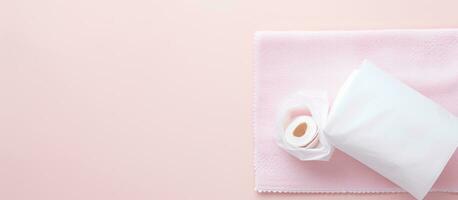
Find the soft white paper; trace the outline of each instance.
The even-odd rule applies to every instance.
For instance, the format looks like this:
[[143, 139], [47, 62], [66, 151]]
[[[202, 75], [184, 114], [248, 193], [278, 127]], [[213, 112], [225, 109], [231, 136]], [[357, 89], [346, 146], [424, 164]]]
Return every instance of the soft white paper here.
[[[277, 118], [277, 142], [279, 146], [293, 156], [303, 161], [316, 160], [325, 161], [329, 160], [334, 150], [333, 146], [329, 144], [323, 133], [323, 128], [325, 125], [328, 113], [329, 107], [328, 99], [326, 93], [321, 91], [300, 91], [288, 97], [283, 104], [279, 106], [278, 111], [279, 114]], [[293, 120], [298, 113], [302, 113], [306, 111], [310, 112], [311, 116], [317, 124], [319, 141], [317, 146], [312, 148], [300, 148], [292, 146], [283, 140], [287, 124]]]
[[458, 119], [452, 114], [436, 103], [379, 69], [369, 62], [365, 61], [349, 78], [342, 87], [331, 108], [324, 132], [330, 142], [337, 148], [358, 160], [401, 187], [418, 199], [423, 199], [441, 173], [443, 169], [454, 152], [458, 144]]

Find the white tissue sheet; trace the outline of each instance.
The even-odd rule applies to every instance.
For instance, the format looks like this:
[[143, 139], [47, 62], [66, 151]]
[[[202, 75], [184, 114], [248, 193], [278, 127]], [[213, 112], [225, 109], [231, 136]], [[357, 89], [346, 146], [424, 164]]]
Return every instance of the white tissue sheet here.
[[379, 69], [369, 62], [365, 61], [349, 78], [342, 87], [337, 96], [330, 111], [324, 132], [329, 141], [337, 148], [361, 162], [401, 187], [418, 199], [423, 199], [439, 176], [458, 145], [458, 119], [452, 114], [431, 100]]

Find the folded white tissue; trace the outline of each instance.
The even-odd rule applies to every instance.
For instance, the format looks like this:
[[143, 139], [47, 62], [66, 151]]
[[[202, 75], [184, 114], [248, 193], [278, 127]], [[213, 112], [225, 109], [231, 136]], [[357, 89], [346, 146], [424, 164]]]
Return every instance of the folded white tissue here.
[[[327, 117], [327, 100], [323, 97], [312, 98], [308, 93], [298, 94], [290, 98], [281, 108], [281, 128], [279, 140], [279, 145], [291, 154], [302, 160], [328, 160], [332, 153], [333, 146], [351, 156], [401, 187], [418, 199], [423, 199], [439, 176], [458, 145], [458, 118], [431, 100], [379, 69], [369, 62], [365, 61], [360, 67], [351, 74], [340, 90]], [[290, 126], [299, 127], [297, 122], [288, 119], [293, 118], [292, 110], [308, 109], [311, 111], [311, 115], [317, 123], [318, 146], [308, 144], [304, 146], [297, 145], [286, 138], [291, 137], [291, 128], [284, 124], [290, 123]], [[307, 141], [313, 141], [313, 126], [307, 126], [312, 130], [304, 134], [310, 134]]]

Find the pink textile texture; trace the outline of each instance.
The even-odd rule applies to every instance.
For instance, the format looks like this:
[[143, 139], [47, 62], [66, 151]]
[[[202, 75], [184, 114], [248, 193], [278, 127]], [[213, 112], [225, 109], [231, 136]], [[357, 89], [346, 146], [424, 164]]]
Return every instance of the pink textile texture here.
[[[299, 161], [277, 146], [274, 131], [278, 105], [289, 95], [300, 90], [326, 90], [332, 101], [341, 85], [353, 69], [357, 67], [363, 59], [369, 59], [379, 67], [438, 103], [454, 114], [458, 116], [458, 30], [437, 29], [439, 30], [408, 30], [362, 31], [288, 32], [257, 32], [255, 38], [255, 107], [254, 114], [256, 191], [308, 192], [404, 192], [400, 188], [357, 161], [337, 150], [329, 162], [315, 161], [307, 162]], [[455, 153], [431, 191], [458, 192], [458, 157]]]

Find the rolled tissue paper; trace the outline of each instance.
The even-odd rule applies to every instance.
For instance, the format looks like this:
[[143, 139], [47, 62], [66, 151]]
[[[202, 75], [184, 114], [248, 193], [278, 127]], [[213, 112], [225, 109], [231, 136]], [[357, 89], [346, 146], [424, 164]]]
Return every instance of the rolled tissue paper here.
[[316, 160], [327, 161], [332, 155], [334, 148], [329, 144], [320, 127], [324, 127], [327, 117], [329, 104], [326, 93], [322, 91], [300, 91], [286, 98], [283, 104], [279, 106], [278, 111], [279, 114], [277, 118], [277, 142], [280, 147], [293, 156], [301, 160]]
[[377, 172], [401, 187], [418, 199], [423, 199], [439, 176], [458, 146], [458, 119], [452, 114], [442, 107], [413, 89], [366, 61], [365, 61], [358, 70], [354, 71], [341, 88], [333, 104], [324, 132], [328, 139], [334, 146]]
[[287, 143], [295, 147], [302, 148], [311, 148], [315, 147], [318, 141], [318, 129], [314, 119], [310, 116], [303, 115], [296, 118], [289, 124], [285, 132], [284, 138]]

